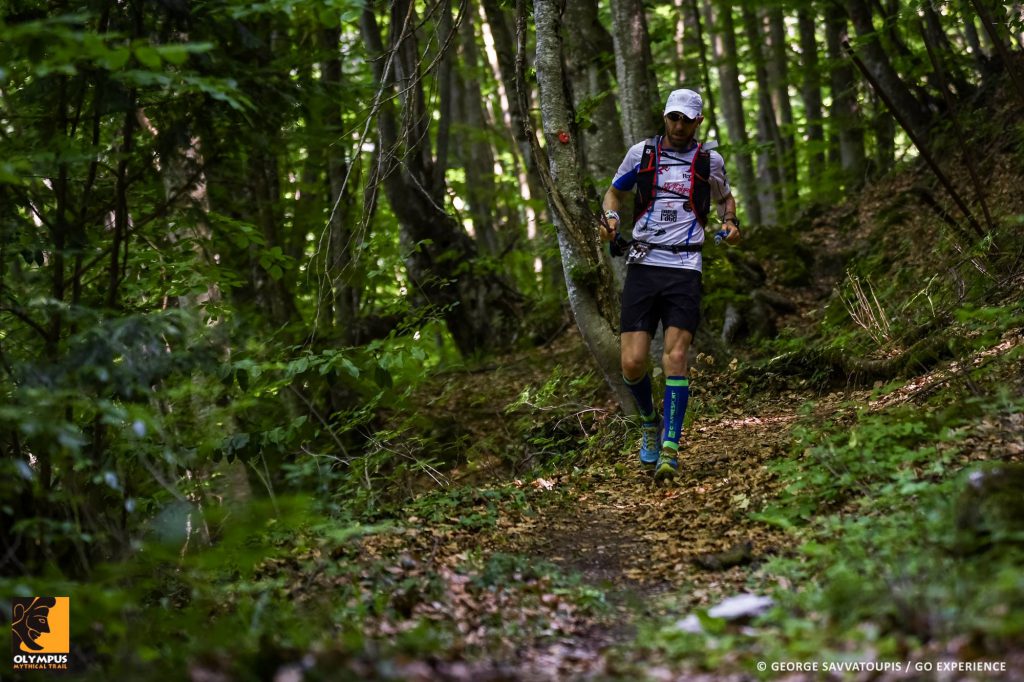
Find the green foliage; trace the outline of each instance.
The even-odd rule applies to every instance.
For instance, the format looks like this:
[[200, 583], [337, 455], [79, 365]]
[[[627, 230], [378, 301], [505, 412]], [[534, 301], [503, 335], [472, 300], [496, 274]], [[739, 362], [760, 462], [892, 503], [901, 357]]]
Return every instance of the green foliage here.
[[504, 413], [510, 417], [509, 427], [522, 436], [514, 454], [516, 462], [548, 469], [566, 466], [585, 453], [593, 454], [592, 447], [607, 436], [608, 425], [594, 406], [603, 389], [603, 382], [594, 372], [578, 373], [577, 368], [558, 365], [553, 368], [549, 377], [540, 387], [527, 387], [517, 399], [505, 407]]
[[403, 508], [406, 513], [412, 513], [417, 518], [435, 525], [453, 524], [460, 528], [473, 531], [495, 527], [499, 514], [503, 510], [514, 510], [519, 513], [531, 513], [531, 509], [522, 490], [513, 485], [481, 488], [452, 488], [422, 495]]

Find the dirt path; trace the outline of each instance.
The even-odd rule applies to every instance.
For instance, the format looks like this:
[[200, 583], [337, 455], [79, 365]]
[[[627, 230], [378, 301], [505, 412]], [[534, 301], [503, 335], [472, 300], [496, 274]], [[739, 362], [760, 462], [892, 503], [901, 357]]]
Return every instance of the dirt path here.
[[[709, 418], [692, 432], [680, 462], [680, 475], [674, 486], [658, 488], [633, 459], [594, 468], [589, 475], [570, 483], [569, 503], [548, 509], [534, 521], [533, 542], [521, 548], [523, 553], [555, 564], [567, 572], [578, 573], [584, 582], [605, 592], [613, 613], [602, 626], [571, 633], [541, 648], [521, 652], [514, 679], [589, 679], [621, 676], [609, 668], [608, 649], [634, 641], [637, 617], [666, 616], [665, 603], [680, 614], [697, 606], [706, 606], [723, 596], [743, 591], [749, 575], [765, 556], [775, 553], [784, 539], [781, 532], [747, 519], [748, 513], [777, 492], [777, 484], [766, 465], [790, 449], [790, 431], [799, 401], [788, 410], [769, 410], [757, 416]], [[701, 567], [700, 562], [713, 564], [724, 555], [745, 555], [739, 566]], [[828, 413], [832, 401], [826, 400], [819, 410]], [[729, 551], [748, 544], [749, 550]]]

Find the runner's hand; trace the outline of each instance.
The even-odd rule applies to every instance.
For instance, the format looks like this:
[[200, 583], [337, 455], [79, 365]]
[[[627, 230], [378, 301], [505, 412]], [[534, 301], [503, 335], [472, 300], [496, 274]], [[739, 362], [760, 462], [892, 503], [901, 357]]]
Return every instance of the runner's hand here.
[[609, 242], [613, 240], [618, 231], [618, 220], [612, 219], [603, 221], [599, 227], [600, 236], [602, 241]]
[[730, 244], [737, 244], [740, 240], [740, 231], [738, 227], [730, 221], [727, 220], [723, 225], [723, 227], [727, 233], [725, 237], [725, 241]]

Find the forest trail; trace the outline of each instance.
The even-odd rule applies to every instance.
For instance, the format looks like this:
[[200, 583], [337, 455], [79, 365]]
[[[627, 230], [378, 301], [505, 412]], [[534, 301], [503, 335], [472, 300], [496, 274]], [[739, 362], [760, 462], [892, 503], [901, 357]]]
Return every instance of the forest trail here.
[[[549, 566], [578, 581], [580, 589], [599, 595], [605, 605], [596, 615], [579, 613], [569, 600], [550, 598], [550, 629], [544, 637], [507, 637], [500, 653], [474, 660], [437, 661], [427, 668], [404, 669], [402, 675], [409, 679], [478, 680], [633, 679], [639, 669], [647, 679], [678, 679], [679, 671], [655, 669], [635, 658], [638, 627], [655, 619], [676, 619], [752, 588], [746, 585], [763, 560], [784, 550], [785, 531], [749, 517], [777, 495], [780, 484], [768, 466], [792, 448], [791, 429], [811, 399], [815, 415], [826, 419], [848, 395], [774, 390], [750, 396], [738, 396], [731, 371], [714, 372], [694, 370], [693, 422], [685, 428], [679, 475], [671, 485], [658, 485], [638, 461], [639, 428], [633, 425], [625, 437], [617, 406], [609, 402], [588, 403], [580, 394], [577, 414], [591, 417], [580, 433], [589, 434], [592, 451], [571, 467], [556, 466], [548, 478], [517, 479], [514, 471], [481, 463], [452, 471], [452, 486], [466, 490], [494, 484], [518, 486], [531, 499], [529, 514], [501, 507], [495, 528], [467, 532], [457, 528], [445, 532], [420, 517], [411, 519], [420, 529], [412, 535], [369, 540], [371, 554], [391, 555], [401, 551], [458, 574], [468, 552], [498, 553]], [[423, 410], [428, 422], [442, 424], [453, 414], [463, 415], [457, 427], [477, 443], [488, 433], [516, 432], [509, 415], [493, 408], [514, 402], [512, 396], [552, 380], [564, 382], [563, 371], [586, 363], [587, 354], [574, 329], [549, 347], [510, 357], [495, 367], [450, 377], [448, 390], [435, 387], [424, 394]], [[533, 393], [521, 408], [546, 431], [557, 430], [559, 422], [530, 402], [540, 399]], [[465, 622], [479, 622], [470, 613], [499, 609], [485, 604], [490, 598], [473, 593], [466, 601]], [[513, 618], [518, 608], [514, 596], [502, 615]], [[530, 583], [524, 570], [505, 584]], [[449, 580], [449, 589], [462, 594], [461, 578]]]
[[[524, 679], [586, 678], [610, 673], [606, 654], [611, 646], [628, 644], [636, 635], [635, 618], [666, 615], [664, 596], [672, 595], [670, 608], [681, 617], [692, 608], [712, 606], [718, 597], [742, 592], [749, 576], [764, 557], [776, 553], [783, 540], [782, 532], [748, 519], [748, 511], [775, 494], [777, 485], [766, 464], [790, 449], [790, 428], [801, 400], [790, 400], [788, 409], [767, 405], [760, 411], [701, 420], [688, 432], [679, 475], [672, 485], [656, 486], [650, 473], [641, 469], [635, 457], [594, 469], [583, 487], [568, 490], [572, 503], [546, 509], [533, 522], [532, 543], [526, 543], [521, 551], [578, 574], [584, 582], [605, 592], [614, 614], [601, 626], [568, 633], [553, 644], [522, 653]], [[647, 669], [644, 673], [657, 680], [660, 671]], [[675, 678], [667, 669], [661, 672], [669, 679]], [[830, 403], [817, 408], [829, 413]]]
[[[926, 372], [885, 395], [866, 389], [841, 389], [820, 393], [775, 388], [721, 407], [731, 381], [727, 374], [705, 376], [707, 405], [684, 433], [685, 445], [676, 482], [658, 487], [649, 471], [640, 468], [635, 443], [609, 442], [605, 438], [620, 438], [620, 430], [608, 429], [608, 436], [597, 434], [600, 455], [570, 471], [557, 468], [550, 478], [513, 481], [534, 500], [532, 514], [503, 513], [492, 532], [446, 535], [446, 550], [433, 540], [432, 555], [453, 557], [481, 549], [519, 557], [528, 565], [554, 565], [563, 575], [574, 576], [582, 590], [601, 595], [604, 609], [586, 615], [542, 578], [538, 584], [528, 569], [511, 576], [511, 583], [525, 583], [540, 596], [548, 611], [531, 611], [550, 624], [543, 636], [508, 637], [494, 655], [425, 665], [420, 661], [402, 671], [403, 679], [444, 680], [587, 680], [606, 679], [693, 680], [754, 679], [732, 666], [712, 674], [675, 666], [639, 646], [652, 623], [672, 623], [734, 595], [752, 592], [767, 594], [777, 585], [758, 568], [768, 557], [791, 554], [792, 534], [750, 515], [778, 497], [784, 484], [769, 466], [790, 454], [800, 434], [793, 427], [830, 421], [844, 425], [857, 412], [884, 409], [896, 403], [915, 403], [958, 375], [960, 363], [955, 362]], [[1024, 342], [1020, 331], [1008, 333], [994, 346], [974, 354], [964, 365], [983, 365]], [[494, 608], [499, 618], [519, 618], [522, 594]], [[969, 451], [993, 447], [992, 437], [982, 432], [962, 440]], [[1002, 433], [1007, 425], [989, 425], [983, 428]], [[607, 418], [613, 407], [601, 408]], [[629, 432], [638, 441], [638, 428]]]

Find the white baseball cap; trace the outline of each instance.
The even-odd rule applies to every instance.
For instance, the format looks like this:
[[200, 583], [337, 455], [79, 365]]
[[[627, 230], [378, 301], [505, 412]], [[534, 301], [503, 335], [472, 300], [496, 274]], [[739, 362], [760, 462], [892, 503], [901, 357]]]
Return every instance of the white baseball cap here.
[[702, 98], [697, 92], [687, 89], [679, 89], [671, 92], [667, 100], [663, 116], [673, 112], [679, 112], [691, 119], [695, 119], [702, 114]]

